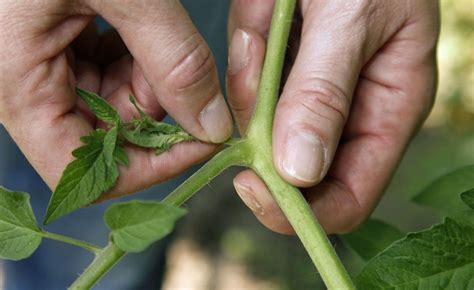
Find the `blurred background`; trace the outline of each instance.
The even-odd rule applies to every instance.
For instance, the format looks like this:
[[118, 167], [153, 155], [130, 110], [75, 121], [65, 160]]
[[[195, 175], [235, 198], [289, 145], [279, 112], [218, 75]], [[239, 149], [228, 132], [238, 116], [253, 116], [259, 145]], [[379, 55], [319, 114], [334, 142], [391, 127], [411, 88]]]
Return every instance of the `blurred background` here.
[[[165, 278], [165, 289], [222, 290], [232, 289], [265, 290], [324, 289], [301, 245], [296, 238], [274, 234], [258, 223], [251, 212], [244, 207], [234, 192], [229, 179], [236, 174], [233, 170], [212, 183], [188, 204], [190, 213], [182, 223], [174, 242], [167, 252], [168, 268]], [[467, 164], [474, 164], [474, 0], [442, 0], [441, 5], [442, 26], [438, 52], [439, 70], [439, 85], [436, 103], [426, 123], [411, 144], [391, 184], [373, 216], [396, 225], [404, 231], [413, 231], [428, 227], [440, 218], [428, 209], [422, 208], [411, 203], [410, 198], [421, 191], [435, 178]], [[334, 238], [336, 248], [352, 275], [361, 269], [362, 261], [356, 254], [345, 248], [338, 239]]]
[[[159, 289], [160, 283], [167, 290], [280, 290], [325, 289], [297, 238], [279, 235], [271, 232], [261, 225], [235, 194], [231, 180], [239, 169], [230, 169], [200, 192], [186, 206], [190, 212], [179, 224], [176, 231], [170, 239], [156, 245], [141, 255], [128, 255], [95, 289]], [[410, 203], [410, 198], [422, 190], [435, 178], [462, 166], [474, 163], [474, 0], [441, 0], [442, 27], [438, 53], [439, 67], [439, 84], [437, 101], [429, 118], [410, 146], [385, 195], [373, 216], [395, 225], [405, 231], [419, 230], [427, 227], [441, 218], [433, 212]], [[44, 241], [38, 252], [28, 259], [20, 262], [0, 262], [0, 289], [64, 289], [90, 261], [90, 256], [67, 245]], [[0, 126], [0, 184], [12, 189], [28, 191], [32, 194], [32, 202], [37, 216], [40, 221], [50, 192], [31, 168], [26, 168], [27, 162], [9, 138], [4, 129]], [[220, 19], [211, 19], [207, 16], [226, 10], [229, 1], [204, 1], [183, 1], [189, 11], [200, 11], [191, 15], [215, 54], [219, 72], [222, 77], [226, 65], [225, 28], [222, 24], [227, 15], [220, 13]], [[101, 215], [108, 203], [84, 209], [48, 227], [49, 230], [104, 244], [107, 239], [107, 232], [101, 220]], [[363, 264], [362, 259], [343, 245], [337, 237], [332, 237], [337, 250], [351, 274], [357, 274]], [[158, 199], [182, 181], [183, 177], [140, 194], [140, 198]]]

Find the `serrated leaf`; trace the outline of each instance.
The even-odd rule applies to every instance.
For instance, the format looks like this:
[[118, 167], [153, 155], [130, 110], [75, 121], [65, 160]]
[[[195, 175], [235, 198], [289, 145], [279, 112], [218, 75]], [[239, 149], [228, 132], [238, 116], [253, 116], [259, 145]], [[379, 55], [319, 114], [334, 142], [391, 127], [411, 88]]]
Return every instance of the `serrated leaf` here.
[[20, 260], [28, 257], [37, 249], [41, 242], [42, 236], [29, 201], [29, 196], [27, 193], [11, 191], [0, 186], [0, 258], [12, 260]]
[[128, 156], [125, 150], [122, 146], [116, 146], [116, 149], [114, 153], [114, 160], [119, 164], [128, 167], [129, 165], [129, 161]]
[[472, 209], [474, 209], [474, 188], [471, 189], [467, 191], [462, 193], [461, 196], [462, 201]]
[[116, 162], [117, 157], [113, 154], [118, 146], [116, 142], [118, 129], [115, 127], [108, 132], [99, 129], [90, 133], [87, 137], [80, 138], [86, 144], [72, 152], [77, 159], [71, 162], [66, 168], [52, 196], [48, 206], [44, 223], [47, 224], [58, 218], [92, 202], [114, 185], [118, 177], [119, 173]]
[[157, 202], [131, 201], [132, 202], [118, 203], [110, 206], [105, 213], [104, 218], [107, 225], [111, 230], [111, 235], [114, 242], [121, 249], [128, 252], [141, 252], [154, 242], [162, 238], [171, 232], [177, 219], [183, 216], [186, 212], [186, 210]]
[[407, 237], [394, 243], [384, 251], [369, 261], [367, 265], [356, 279], [357, 289], [471, 289], [474, 285], [474, 228], [472, 224], [450, 218], [446, 218], [443, 224], [439, 224], [427, 230], [415, 233], [408, 234]]
[[121, 119], [117, 111], [103, 99], [103, 98], [96, 94], [79, 88], [77, 88], [76, 91], [78, 95], [87, 105], [91, 111], [95, 114], [97, 118], [111, 125], [118, 125]]
[[459, 169], [441, 177], [436, 180], [422, 192], [413, 198], [413, 201], [421, 205], [432, 207], [439, 210], [443, 213], [448, 215], [452, 215], [462, 210], [469, 209], [458, 196], [461, 193], [474, 187], [474, 165], [470, 165]]
[[474, 228], [474, 210], [464, 210], [466, 211], [462, 211], [453, 216], [454, 219], [462, 222], [467, 224], [471, 224]]
[[128, 123], [121, 128], [121, 134], [128, 142], [141, 147], [148, 148], [154, 148], [157, 155], [161, 154], [161, 153], [170, 149], [172, 145], [182, 142], [194, 140], [194, 137], [186, 132], [179, 126], [156, 121], [144, 113], [138, 106], [133, 96], [130, 96], [130, 100], [140, 115], [140, 119], [136, 119]]
[[360, 257], [366, 261], [370, 260], [371, 258], [375, 256], [383, 250], [389, 245], [395, 241], [403, 237], [405, 235], [400, 230], [393, 226], [382, 221], [374, 219], [369, 219], [358, 229], [351, 233], [339, 236], [347, 246], [355, 251]]
[[157, 156], [163, 152], [167, 151], [175, 144], [182, 142], [194, 140], [192, 136], [184, 131], [173, 133], [162, 133], [158, 131], [145, 129], [141, 130], [126, 130], [126, 129], [121, 132], [125, 139], [132, 144], [142, 147], [147, 148], [151, 148], [155, 149]]

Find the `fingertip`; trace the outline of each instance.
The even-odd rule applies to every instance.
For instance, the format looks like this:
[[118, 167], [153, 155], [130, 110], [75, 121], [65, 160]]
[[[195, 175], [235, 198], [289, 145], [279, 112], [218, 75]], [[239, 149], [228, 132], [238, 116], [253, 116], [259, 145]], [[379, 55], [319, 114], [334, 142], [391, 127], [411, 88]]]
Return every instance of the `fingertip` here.
[[241, 133], [244, 133], [254, 110], [257, 92], [265, 53], [265, 42], [262, 36], [252, 29], [246, 28], [242, 28], [234, 30], [231, 43], [230, 42], [227, 76], [227, 88], [229, 105], [235, 117], [237, 125]]
[[272, 231], [282, 234], [290, 235], [295, 233], [287, 219], [272, 196], [264, 182], [251, 170], [244, 170], [235, 177], [233, 182], [237, 193], [244, 203], [254, 214], [263, 225]]
[[279, 145], [274, 147], [274, 154], [276, 155], [274, 159], [275, 166], [280, 175], [288, 182], [297, 187], [308, 187], [313, 186], [322, 180], [326, 173], [327, 167], [328, 151], [325, 145], [317, 134], [310, 129], [296, 126], [290, 127], [286, 133], [285, 137]]
[[231, 136], [232, 132], [232, 118], [229, 111], [226, 103], [223, 96], [220, 93], [212, 99], [204, 108], [199, 115], [199, 120], [203, 129], [207, 136], [206, 141], [213, 143], [221, 143], [227, 140]]

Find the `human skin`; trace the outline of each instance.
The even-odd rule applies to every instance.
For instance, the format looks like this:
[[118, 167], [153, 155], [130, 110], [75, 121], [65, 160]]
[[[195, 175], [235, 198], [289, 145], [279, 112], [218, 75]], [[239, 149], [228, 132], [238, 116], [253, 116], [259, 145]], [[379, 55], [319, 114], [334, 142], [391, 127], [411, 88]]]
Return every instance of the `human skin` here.
[[[135, 192], [175, 176], [191, 165], [204, 160], [216, 152], [218, 146], [210, 144], [223, 142], [230, 136], [232, 128], [231, 117], [223, 99], [212, 54], [179, 1], [41, 0], [35, 1], [4, 1], [0, 3], [0, 120], [31, 163], [51, 188], [55, 187], [65, 166], [72, 158], [70, 152], [80, 145], [79, 137], [104, 124], [97, 121], [75, 94], [75, 86], [99, 93], [114, 106], [125, 120], [129, 120], [134, 112], [127, 95], [134, 94], [143, 110], [158, 120], [169, 114], [191, 134], [203, 141], [176, 145], [168, 152], [156, 157], [153, 152], [130, 146], [126, 149], [132, 161], [130, 167], [122, 169], [118, 184], [102, 198], [111, 198]], [[429, 112], [435, 91], [436, 75], [435, 53], [439, 23], [437, 1], [329, 1], [316, 0], [299, 2], [300, 15], [290, 37], [286, 82], [276, 112], [273, 135], [275, 167], [288, 182], [301, 188], [327, 233], [348, 232], [362, 222], [374, 208], [398, 163], [407, 144]], [[236, 1], [232, 3], [229, 22], [230, 47], [227, 80], [228, 100], [242, 135], [252, 114], [265, 48], [265, 36], [269, 27], [273, 1]], [[261, 222], [274, 231], [290, 234], [292, 230], [262, 181], [252, 171], [244, 171], [235, 178], [234, 183], [239, 194]], [[96, 15], [102, 15], [117, 30], [100, 37], [89, 22]]]
[[[286, 80], [277, 106], [273, 129], [273, 153], [274, 165], [283, 178], [292, 184], [301, 188], [319, 221], [327, 233], [343, 233], [352, 231], [368, 217], [377, 204], [409, 142], [427, 116], [433, 104], [437, 81], [436, 60], [436, 47], [439, 31], [439, 12], [437, 0], [409, 0], [395, 1], [375, 0], [343, 1], [303, 0], [298, 3], [298, 13], [294, 20], [287, 53]], [[227, 86], [229, 101], [240, 130], [244, 134], [255, 104], [255, 98], [265, 50], [265, 36], [268, 32], [273, 2], [269, 0], [234, 0], [231, 7], [228, 32], [231, 37]], [[238, 193], [260, 221], [269, 228], [279, 233], [293, 233], [292, 228], [262, 182], [251, 170], [239, 174], [233, 181]]]

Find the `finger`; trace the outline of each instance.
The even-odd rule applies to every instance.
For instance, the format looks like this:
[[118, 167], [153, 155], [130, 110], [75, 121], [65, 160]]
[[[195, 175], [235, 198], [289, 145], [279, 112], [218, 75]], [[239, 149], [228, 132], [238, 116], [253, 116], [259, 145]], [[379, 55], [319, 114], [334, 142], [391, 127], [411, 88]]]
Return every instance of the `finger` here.
[[[275, 166], [281, 175], [289, 182], [296, 186], [303, 187], [311, 186], [321, 181], [328, 171], [349, 113], [355, 86], [361, 69], [368, 59], [392, 33], [396, 31], [398, 23], [391, 23], [389, 29], [374, 27], [367, 34], [367, 26], [374, 20], [364, 5], [353, 7], [353, 5], [341, 6], [335, 2], [313, 1], [302, 12], [304, 20], [300, 48], [278, 104], [275, 115], [273, 141], [273, 153]], [[334, 23], [333, 16], [342, 13], [341, 8], [347, 10], [344, 18], [339, 18]], [[384, 38], [378, 37], [383, 33]]]
[[194, 26], [185, 10], [178, 1], [150, 1], [128, 2], [118, 6], [109, 1], [90, 1], [91, 7], [105, 18], [117, 29], [132, 54], [137, 61], [160, 104], [170, 115], [188, 131], [201, 140], [218, 143], [224, 141], [230, 136], [232, 129], [232, 122], [230, 114], [220, 89], [213, 57], [209, 48]]
[[261, 223], [271, 230], [283, 234], [290, 234], [294, 233], [287, 219], [278, 205], [273, 198], [273, 197], [265, 184], [252, 170], [245, 170], [237, 175], [234, 179], [233, 183], [237, 193], [244, 203], [254, 214]]
[[306, 191], [309, 202], [328, 231], [340, 233], [352, 231], [370, 215], [388, 184], [402, 156], [409, 141], [427, 116], [433, 103], [436, 86], [436, 46], [438, 34], [437, 2], [426, 2], [427, 6], [422, 10], [427, 12], [428, 18], [416, 16], [417, 25], [406, 25], [371, 59], [362, 72], [355, 94], [353, 107], [343, 137], [344, 142], [338, 149], [337, 154], [327, 178], [321, 185]]
[[233, 0], [229, 11], [228, 32], [228, 36], [231, 37], [236, 29], [240, 29], [249, 28], [266, 38], [269, 30], [272, 14], [274, 4], [275, 0]]
[[[103, 78], [100, 93], [119, 113], [123, 121], [130, 121], [139, 114], [129, 99], [130, 95], [134, 96], [139, 107], [147, 114], [156, 120], [160, 120], [166, 116], [166, 113], [159, 104], [149, 85], [145, 80], [142, 72], [137, 63], [128, 55], [123, 57], [119, 60], [112, 64], [107, 68]], [[99, 120], [98, 126], [104, 128], [108, 126]]]
[[241, 135], [245, 135], [245, 131], [252, 115], [254, 109], [260, 76], [262, 68], [265, 50], [265, 43], [263, 38], [255, 31], [248, 29], [235, 29], [230, 45], [229, 54], [229, 64], [227, 72], [227, 91], [229, 104], [234, 116]]
[[108, 66], [105, 70], [102, 79], [99, 95], [104, 97], [108, 96], [118, 89], [122, 84], [131, 82], [133, 65], [133, 58], [129, 55], [125, 55]]

